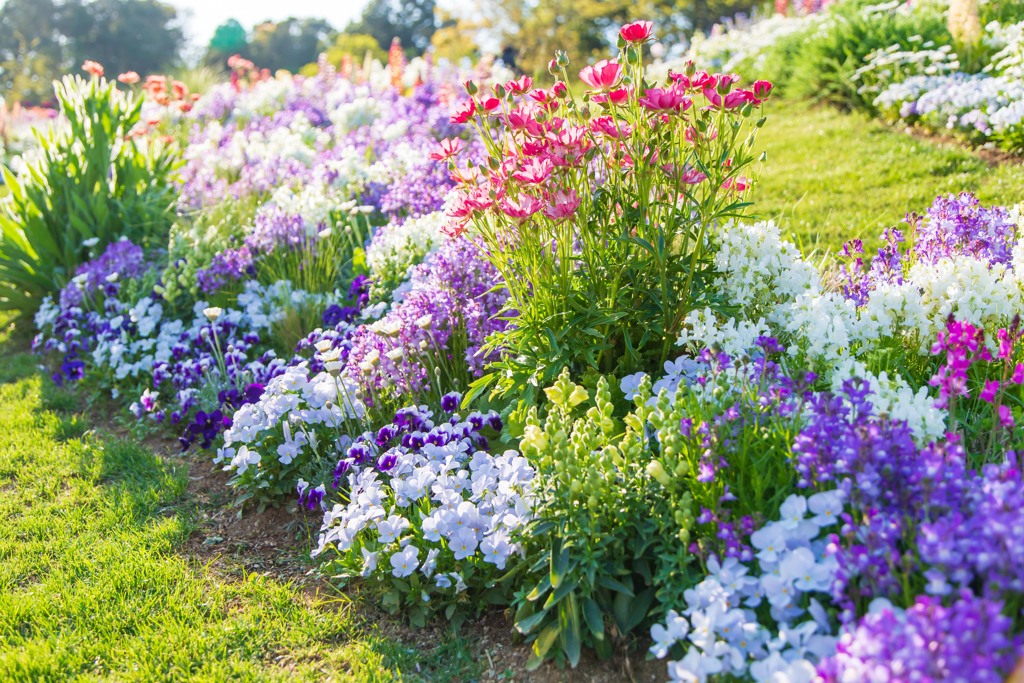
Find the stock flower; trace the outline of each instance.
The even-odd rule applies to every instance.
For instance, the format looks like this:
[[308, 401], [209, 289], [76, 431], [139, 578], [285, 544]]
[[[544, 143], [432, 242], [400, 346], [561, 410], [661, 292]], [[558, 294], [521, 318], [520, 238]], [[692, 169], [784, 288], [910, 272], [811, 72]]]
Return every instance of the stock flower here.
[[638, 21], [622, 26], [618, 32], [622, 39], [628, 43], [636, 44], [644, 42], [650, 38], [653, 32], [653, 22], [649, 21]]
[[593, 65], [587, 66], [580, 71], [579, 76], [586, 84], [597, 90], [610, 90], [618, 83], [622, 75], [622, 68], [620, 64], [611, 60], [600, 60]]

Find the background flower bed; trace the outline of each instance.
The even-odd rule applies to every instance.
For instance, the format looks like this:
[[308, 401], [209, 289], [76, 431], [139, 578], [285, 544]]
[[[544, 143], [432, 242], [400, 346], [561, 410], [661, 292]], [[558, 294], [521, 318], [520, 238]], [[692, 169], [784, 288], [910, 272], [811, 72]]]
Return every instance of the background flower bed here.
[[[684, 680], [723, 672], [755, 678], [850, 675], [870, 651], [876, 623], [902, 622], [910, 634], [920, 611], [981, 612], [1003, 643], [978, 670], [997, 679], [1012, 667], [1018, 589], [1013, 571], [995, 562], [950, 564], [950, 549], [931, 545], [932, 527], [1008, 516], [984, 542], [1010, 549], [1020, 507], [1011, 498], [1021, 474], [1008, 450], [1019, 440], [1018, 245], [1019, 213], [979, 207], [971, 197], [942, 198], [914, 225], [915, 245], [888, 231], [878, 258], [864, 263], [851, 243], [844, 263], [821, 272], [769, 223], [708, 220], [707, 275], [700, 280], [701, 297], [729, 304], [685, 309], [676, 359], [628, 355], [611, 369], [573, 357], [537, 401], [502, 387], [474, 398], [463, 393], [490, 359], [475, 353], [503, 304], [495, 250], [473, 246], [480, 229], [514, 242], [516, 230], [539, 227], [522, 194], [500, 211], [514, 221], [494, 228], [482, 205], [462, 214], [457, 200], [446, 202], [448, 218], [464, 218], [470, 241], [424, 240], [417, 205], [391, 205], [389, 189], [372, 180], [377, 163], [413, 185], [433, 171], [408, 161], [410, 142], [387, 145], [391, 124], [341, 78], [343, 125], [316, 116], [316, 95], [284, 117], [271, 112], [215, 142], [228, 163], [211, 154], [190, 157], [205, 190], [189, 192], [167, 255], [148, 265], [129, 244], [114, 242], [40, 312], [41, 344], [62, 353], [61, 373], [137, 400], [137, 414], [184, 424], [183, 445], [224, 443], [218, 453], [243, 501], [325, 508], [324, 549], [338, 554], [325, 571], [356, 580], [417, 623], [438, 612], [456, 621], [490, 603], [513, 606], [518, 629], [533, 645], [533, 666], [549, 656], [576, 664], [585, 646], [608, 655], [654, 624], [655, 655], [674, 655], [669, 674]], [[770, 88], [735, 89], [731, 79], [690, 70], [660, 90], [630, 91], [640, 69], [587, 79], [593, 103], [605, 107], [612, 124], [647, 129], [688, 111], [734, 111], [739, 125], [752, 120]], [[594, 164], [599, 192], [619, 192], [601, 174], [695, 174], [693, 183], [741, 197], [749, 180], [711, 167], [729, 157], [700, 158], [700, 133], [716, 132], [705, 117], [684, 140], [698, 150], [667, 169], [646, 157], [642, 138], [626, 163]], [[496, 83], [495, 99], [510, 130], [517, 114], [536, 143], [525, 155], [548, 161], [547, 141], [567, 131], [528, 101], [576, 107], [566, 91], [536, 91], [525, 78]], [[488, 114], [482, 99], [448, 103], [422, 131], [438, 161], [482, 151], [450, 124]], [[273, 112], [306, 80], [262, 81], [225, 97], [271, 97]], [[844, 432], [863, 456], [851, 461], [813, 447], [816, 432]], [[620, 60], [636, 67], [649, 26], [624, 27]], [[264, 173], [268, 158], [293, 169], [305, 189], [273, 188], [284, 179]], [[566, 203], [548, 219], [571, 222], [582, 234], [589, 205]], [[513, 160], [507, 173], [531, 179], [539, 163]], [[697, 207], [701, 199], [676, 187], [670, 206]], [[429, 111], [443, 100], [417, 88], [410, 96]], [[899, 444], [894, 464], [878, 458], [875, 443]], [[678, 249], [675, 221], [666, 221], [662, 249]], [[921, 513], [919, 501], [938, 487], [947, 495]], [[567, 264], [597, 241], [558, 252]], [[611, 134], [592, 149], [624, 153]], [[953, 676], [962, 661], [952, 657], [935, 676]], [[124, 287], [121, 277], [142, 272], [142, 286]], [[372, 285], [375, 263], [393, 289]], [[492, 341], [484, 353], [524, 352]], [[909, 556], [893, 569], [871, 559]], [[199, 277], [214, 262], [227, 277]], [[514, 327], [520, 304], [501, 313]], [[281, 273], [293, 273], [306, 287], [288, 284]], [[253, 151], [238, 166], [236, 148]], [[746, 213], [738, 200], [727, 217]], [[838, 536], [818, 537], [835, 523]]]

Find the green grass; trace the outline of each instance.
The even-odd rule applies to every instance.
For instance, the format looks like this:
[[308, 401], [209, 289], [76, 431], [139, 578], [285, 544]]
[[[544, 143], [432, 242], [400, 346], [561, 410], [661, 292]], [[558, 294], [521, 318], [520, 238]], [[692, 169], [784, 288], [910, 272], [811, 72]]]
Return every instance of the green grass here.
[[768, 120], [758, 139], [768, 153], [766, 165], [750, 196], [758, 216], [779, 220], [784, 234], [793, 234], [805, 251], [839, 249], [844, 241], [858, 237], [873, 245], [883, 229], [900, 223], [908, 211], [923, 213], [937, 195], [968, 190], [976, 193], [982, 203], [1014, 204], [1024, 200], [1024, 165], [1004, 164], [994, 167], [970, 151], [916, 138], [859, 114], [847, 114], [828, 108], [782, 101], [768, 105]]
[[360, 681], [405, 679], [466, 680], [480, 671], [462, 640], [448, 636], [422, 653], [388, 637], [347, 600], [313, 598], [291, 584], [242, 570], [221, 572], [183, 556], [181, 547], [194, 527], [195, 508], [186, 495], [187, 472], [132, 442], [105, 438], [91, 431], [73, 396], [57, 389], [36, 367], [37, 359], [22, 351], [25, 341], [13, 342], [0, 319], [0, 667], [2, 681], [356, 680]]

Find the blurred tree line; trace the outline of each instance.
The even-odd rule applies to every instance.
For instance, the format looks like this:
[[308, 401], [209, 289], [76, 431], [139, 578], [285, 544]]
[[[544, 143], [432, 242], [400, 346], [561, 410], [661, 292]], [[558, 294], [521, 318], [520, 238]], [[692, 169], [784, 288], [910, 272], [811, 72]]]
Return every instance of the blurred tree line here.
[[6, 0], [0, 8], [0, 92], [10, 99], [32, 104], [46, 103], [53, 99], [52, 81], [64, 73], [77, 70], [87, 58], [99, 62], [112, 74], [133, 70], [143, 73], [158, 71], [178, 61], [184, 38], [174, 7], [157, 0]]
[[[202, 53], [201, 63], [222, 70], [229, 56], [239, 54], [263, 68], [296, 72], [323, 53], [336, 65], [347, 55], [359, 63], [367, 53], [382, 60], [396, 36], [409, 57], [431, 50], [438, 58], [476, 58], [485, 52], [497, 52], [506, 64], [526, 72], [541, 73], [556, 49], [566, 50], [575, 65], [606, 54], [619, 24], [641, 18], [655, 20], [658, 39], [668, 48], [683, 44], [692, 29], [706, 30], [722, 17], [748, 11], [765, 0], [461, 0], [441, 4], [458, 8], [458, 12], [446, 11], [433, 0], [369, 0], [360, 18], [339, 32], [322, 18], [296, 18], [258, 23], [250, 30], [234, 18], [219, 26]], [[85, 59], [99, 61], [111, 76], [131, 69], [144, 75], [181, 67], [185, 38], [178, 13], [167, 1], [153, 0], [0, 0], [0, 91], [8, 99], [36, 105], [52, 100], [52, 79], [77, 70]]]

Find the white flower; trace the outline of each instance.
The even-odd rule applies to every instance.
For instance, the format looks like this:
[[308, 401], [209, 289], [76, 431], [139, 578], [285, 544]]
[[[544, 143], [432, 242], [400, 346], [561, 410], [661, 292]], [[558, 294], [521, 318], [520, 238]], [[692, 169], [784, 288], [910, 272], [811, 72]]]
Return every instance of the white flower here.
[[838, 521], [838, 516], [843, 510], [843, 493], [837, 490], [825, 491], [814, 494], [807, 499], [807, 506], [815, 516], [811, 520], [818, 526], [823, 528], [830, 526]]
[[476, 533], [471, 529], [465, 527], [455, 531], [449, 539], [449, 546], [453, 553], [456, 560], [463, 560], [473, 555], [477, 548], [478, 542]]
[[223, 313], [223, 309], [219, 307], [208, 307], [203, 310], [203, 314], [205, 315], [208, 320], [212, 322], [217, 320]]
[[414, 545], [410, 544], [404, 549], [393, 554], [389, 560], [393, 568], [392, 573], [396, 578], [403, 578], [412, 574], [418, 567], [418, 561], [419, 551]]
[[652, 626], [650, 634], [653, 641], [650, 651], [654, 656], [660, 659], [665, 657], [672, 646], [684, 639], [689, 631], [689, 622], [674, 610], [667, 612], [665, 625], [659, 624]]
[[377, 568], [379, 556], [379, 552], [369, 552], [365, 547], [360, 549], [363, 559], [363, 568], [361, 572], [361, 577], [367, 577], [373, 573]]
[[247, 445], [242, 445], [234, 456], [231, 461], [230, 468], [235, 470], [237, 474], [242, 475], [250, 466], [254, 466], [260, 463], [261, 457], [259, 453], [250, 450]]

